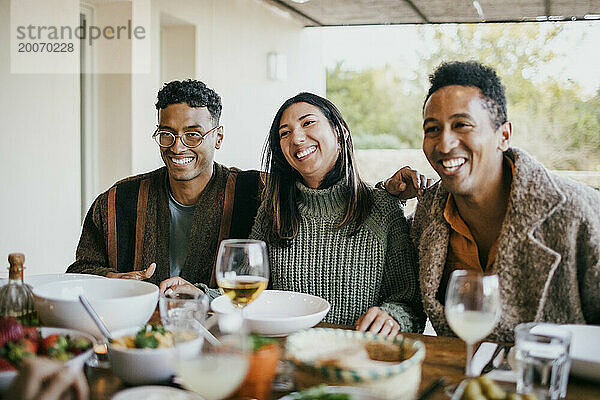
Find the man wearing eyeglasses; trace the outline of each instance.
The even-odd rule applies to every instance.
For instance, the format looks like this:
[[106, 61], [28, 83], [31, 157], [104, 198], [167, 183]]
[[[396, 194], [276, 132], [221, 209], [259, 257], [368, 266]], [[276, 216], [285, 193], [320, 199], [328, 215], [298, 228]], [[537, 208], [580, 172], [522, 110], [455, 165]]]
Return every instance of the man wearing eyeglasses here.
[[158, 125], [152, 137], [158, 145], [165, 166], [153, 172], [127, 178], [117, 183], [96, 199], [86, 217], [74, 262], [66, 272], [90, 273], [116, 278], [147, 279], [157, 284], [168, 279], [167, 283], [174, 291], [193, 292], [192, 285], [205, 289], [215, 284], [213, 270], [218, 244], [224, 238], [245, 238], [249, 235], [259, 203], [259, 195], [262, 183], [258, 171], [241, 171], [214, 163], [214, 151], [220, 148], [223, 138], [223, 128], [219, 123], [222, 106], [219, 95], [199, 80], [171, 81], [159, 91], [156, 106], [158, 113]]

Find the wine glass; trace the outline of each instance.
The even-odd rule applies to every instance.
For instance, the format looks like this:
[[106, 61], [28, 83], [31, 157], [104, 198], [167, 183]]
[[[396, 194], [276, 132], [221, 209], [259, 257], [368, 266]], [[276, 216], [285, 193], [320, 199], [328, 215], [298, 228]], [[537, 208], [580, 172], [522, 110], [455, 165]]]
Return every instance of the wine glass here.
[[241, 316], [237, 313], [218, 315], [218, 326], [210, 330], [218, 342], [205, 341], [203, 346], [195, 351], [180, 352], [177, 364], [177, 377], [176, 382], [181, 384], [185, 389], [195, 392], [207, 400], [221, 400], [232, 395], [245, 379], [250, 363], [250, 347], [249, 338], [242, 326]]
[[453, 331], [466, 342], [467, 354], [465, 376], [474, 376], [471, 364], [473, 353], [473, 345], [490, 334], [499, 320], [501, 308], [501, 302], [499, 294], [499, 283], [497, 274], [485, 276], [479, 272], [464, 270], [457, 270], [452, 273], [446, 292], [445, 313], [448, 322]]
[[235, 308], [241, 311], [246, 306], [256, 299], [268, 285], [269, 271], [266, 245], [263, 241], [253, 240], [230, 239], [221, 241], [216, 264], [216, 279], [221, 292], [228, 296]]

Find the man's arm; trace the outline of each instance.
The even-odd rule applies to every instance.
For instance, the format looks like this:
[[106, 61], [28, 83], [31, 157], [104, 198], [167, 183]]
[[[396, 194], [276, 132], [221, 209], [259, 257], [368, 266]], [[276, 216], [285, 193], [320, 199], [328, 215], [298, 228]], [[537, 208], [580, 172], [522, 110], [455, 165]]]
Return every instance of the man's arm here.
[[91, 274], [114, 278], [142, 280], [146, 279], [152, 276], [157, 265], [153, 263], [146, 269], [124, 273], [120, 273], [109, 266], [108, 253], [106, 246], [107, 240], [107, 233], [104, 228], [103, 221], [107, 217], [103, 215], [102, 208], [107, 202], [107, 194], [103, 192], [94, 202], [90, 208], [85, 218], [81, 236], [76, 252], [76, 261], [67, 268], [67, 273], [78, 273]]
[[577, 261], [578, 277], [581, 295], [581, 307], [587, 324], [600, 325], [600, 215], [598, 212], [600, 209], [600, 196], [596, 195], [594, 201], [590, 201], [591, 207], [588, 213], [588, 217], [584, 219], [580, 228], [577, 243]]
[[87, 213], [85, 218], [81, 235], [76, 252], [76, 261], [67, 268], [67, 273], [81, 273], [105, 276], [111, 272], [118, 272], [109, 267], [108, 255], [106, 245], [107, 239], [107, 235], [103, 228], [101, 207], [102, 201], [107, 202], [106, 193], [102, 193], [94, 202]]

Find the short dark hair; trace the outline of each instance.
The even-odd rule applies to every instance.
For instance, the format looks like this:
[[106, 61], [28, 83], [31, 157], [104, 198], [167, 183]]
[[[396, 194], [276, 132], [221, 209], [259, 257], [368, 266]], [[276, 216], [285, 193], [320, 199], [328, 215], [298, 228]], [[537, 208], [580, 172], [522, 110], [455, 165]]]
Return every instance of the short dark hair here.
[[475, 61], [455, 61], [451, 62], [444, 62], [429, 76], [430, 86], [429, 90], [424, 102], [424, 105], [433, 93], [442, 88], [451, 85], [470, 86], [479, 88], [483, 94], [484, 105], [490, 113], [490, 118], [493, 126], [497, 130], [507, 119], [505, 89], [494, 69]]
[[220, 96], [213, 90], [207, 87], [203, 82], [196, 80], [189, 79], [181, 81], [176, 80], [166, 83], [159, 91], [157, 96], [156, 109], [163, 109], [172, 104], [186, 103], [191, 107], [207, 107], [208, 110], [214, 122], [218, 124], [221, 115], [222, 105]]
[[333, 131], [338, 137], [340, 148], [340, 153], [333, 168], [325, 176], [318, 189], [330, 187], [338, 181], [343, 178], [348, 186], [348, 197], [344, 216], [336, 228], [350, 226], [351, 235], [359, 230], [371, 211], [373, 203], [372, 195], [367, 185], [361, 178], [356, 167], [350, 130], [337, 107], [327, 99], [312, 93], [302, 92], [284, 102], [277, 112], [272, 123], [263, 153], [263, 167], [268, 173], [263, 195], [267, 207], [273, 218], [266, 223], [269, 227], [267, 241], [271, 244], [284, 247], [289, 245], [291, 239], [295, 238], [299, 231], [300, 217], [297, 202], [299, 194], [295, 182], [303, 178], [287, 161], [281, 148], [279, 129], [282, 116], [286, 109], [296, 103], [308, 103], [318, 108], [327, 119]]

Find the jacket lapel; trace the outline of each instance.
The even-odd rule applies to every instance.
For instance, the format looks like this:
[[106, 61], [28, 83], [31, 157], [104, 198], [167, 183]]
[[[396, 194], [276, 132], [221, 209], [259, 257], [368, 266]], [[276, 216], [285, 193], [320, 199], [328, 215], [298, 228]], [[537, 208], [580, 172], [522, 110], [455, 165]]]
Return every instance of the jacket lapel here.
[[540, 320], [542, 316], [548, 289], [555, 271], [561, 260], [561, 256], [546, 243], [542, 242], [541, 237], [536, 232], [549, 216], [566, 201], [565, 196], [554, 183], [547, 170], [525, 153], [519, 150], [513, 149], [508, 154], [515, 162], [515, 169], [507, 213], [505, 217], [498, 242], [497, 258], [494, 263], [494, 271], [499, 275], [503, 305], [502, 321], [511, 329], [515, 322]]

